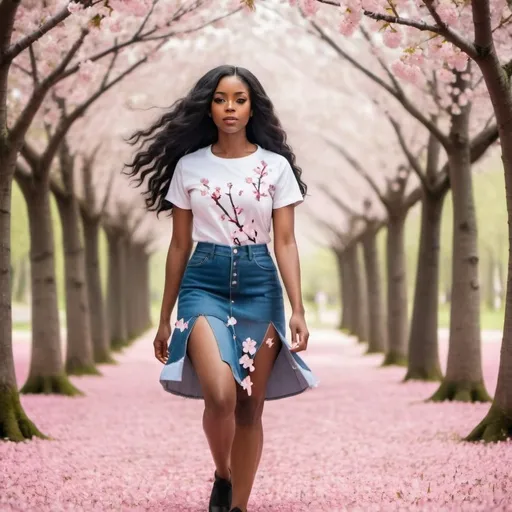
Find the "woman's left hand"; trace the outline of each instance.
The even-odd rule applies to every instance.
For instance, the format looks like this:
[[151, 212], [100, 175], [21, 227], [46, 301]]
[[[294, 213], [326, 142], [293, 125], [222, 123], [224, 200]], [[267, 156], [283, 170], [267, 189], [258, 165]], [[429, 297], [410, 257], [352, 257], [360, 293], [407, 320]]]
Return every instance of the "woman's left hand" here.
[[290, 320], [289, 325], [291, 332], [292, 337], [291, 352], [298, 352], [306, 350], [308, 342], [309, 336], [309, 331], [308, 331], [305, 319], [304, 314], [300, 313], [293, 313]]

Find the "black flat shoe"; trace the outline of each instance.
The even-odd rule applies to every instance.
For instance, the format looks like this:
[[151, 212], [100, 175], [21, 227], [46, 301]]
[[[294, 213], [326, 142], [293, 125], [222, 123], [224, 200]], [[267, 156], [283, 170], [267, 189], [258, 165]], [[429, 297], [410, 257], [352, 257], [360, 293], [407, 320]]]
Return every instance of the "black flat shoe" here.
[[230, 512], [232, 493], [232, 486], [231, 481], [218, 477], [215, 471], [214, 476], [214, 483], [210, 497], [209, 508], [209, 512]]

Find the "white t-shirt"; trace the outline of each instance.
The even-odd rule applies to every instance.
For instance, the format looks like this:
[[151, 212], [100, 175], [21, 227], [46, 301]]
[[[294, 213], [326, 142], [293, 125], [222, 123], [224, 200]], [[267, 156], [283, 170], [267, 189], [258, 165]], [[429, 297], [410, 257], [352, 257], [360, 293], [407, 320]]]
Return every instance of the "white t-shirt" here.
[[193, 240], [232, 246], [270, 242], [272, 210], [292, 204], [299, 204], [303, 199], [298, 183], [289, 163], [283, 156], [259, 147], [255, 153], [244, 157], [228, 159], [215, 156], [210, 145], [182, 157], [177, 163], [170, 186], [165, 198], [179, 208], [193, 210]]

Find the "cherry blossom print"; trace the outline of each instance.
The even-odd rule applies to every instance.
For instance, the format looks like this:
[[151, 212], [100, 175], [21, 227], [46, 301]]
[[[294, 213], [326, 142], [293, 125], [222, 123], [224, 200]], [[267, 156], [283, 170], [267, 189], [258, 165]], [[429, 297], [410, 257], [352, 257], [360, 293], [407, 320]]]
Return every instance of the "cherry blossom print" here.
[[269, 184], [268, 189], [268, 194], [273, 200], [275, 192], [276, 188], [275, 185], [271, 184]]
[[239, 362], [243, 367], [245, 369], [249, 369], [250, 372], [253, 372], [255, 368], [253, 364], [254, 360], [250, 358], [248, 354], [244, 354], [239, 360]]
[[[244, 242], [248, 240], [254, 243], [257, 243], [257, 231], [253, 229], [245, 230], [245, 224], [241, 216], [245, 210], [241, 207], [236, 205], [233, 199], [233, 182], [226, 183], [227, 192], [223, 192], [221, 187], [215, 186], [212, 192], [208, 179], [201, 177], [200, 182], [202, 186], [201, 193], [202, 196], [210, 195], [214, 202], [214, 206], [217, 206], [223, 212], [219, 217], [221, 221], [227, 221], [237, 226], [237, 229], [232, 232], [231, 238], [234, 245], [240, 246]], [[229, 206], [227, 207], [220, 201], [224, 197], [229, 198]], [[238, 195], [242, 195], [243, 190], [239, 190]], [[252, 219], [251, 223], [254, 223], [254, 219]]]
[[183, 318], [182, 318], [175, 322], [175, 327], [177, 328], [182, 332], [186, 329], [188, 328], [188, 322], [185, 322]]
[[247, 354], [254, 355], [256, 352], [256, 348], [257, 342], [249, 337], [244, 341], [242, 342], [243, 352]]
[[252, 394], [252, 386], [253, 384], [251, 379], [250, 376], [248, 376], [244, 378], [241, 383], [243, 389], [247, 391], [248, 396], [251, 396]]
[[273, 343], [273, 338], [267, 338], [267, 340], [265, 342], [267, 346], [271, 348], [273, 346], [274, 342]]
[[237, 322], [236, 318], [232, 317], [233, 316], [228, 316], [228, 319], [226, 324], [229, 328], [229, 326], [234, 326]]
[[262, 179], [267, 176], [268, 176], [269, 172], [268, 170], [268, 166], [266, 162], [262, 160], [261, 162], [261, 166], [256, 167], [253, 171], [257, 176], [256, 182], [251, 178], [246, 178], [246, 182], [253, 185], [253, 192], [257, 201], [260, 201], [262, 197], [266, 197], [269, 195], [265, 192], [262, 192], [262, 186], [266, 182]]

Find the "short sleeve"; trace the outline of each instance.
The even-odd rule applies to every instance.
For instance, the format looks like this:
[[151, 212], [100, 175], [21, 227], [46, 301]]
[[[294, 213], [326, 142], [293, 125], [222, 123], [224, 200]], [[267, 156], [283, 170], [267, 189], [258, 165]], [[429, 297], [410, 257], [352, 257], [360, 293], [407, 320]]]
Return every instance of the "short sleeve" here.
[[303, 201], [303, 197], [296, 178], [290, 165], [286, 159], [281, 172], [281, 173], [277, 181], [273, 199], [273, 209], [280, 208], [292, 204], [297, 205]]
[[164, 199], [168, 201], [179, 208], [186, 209], [191, 209], [191, 204], [189, 194], [184, 184], [183, 171], [181, 160], [179, 160], [175, 168], [168, 191]]

